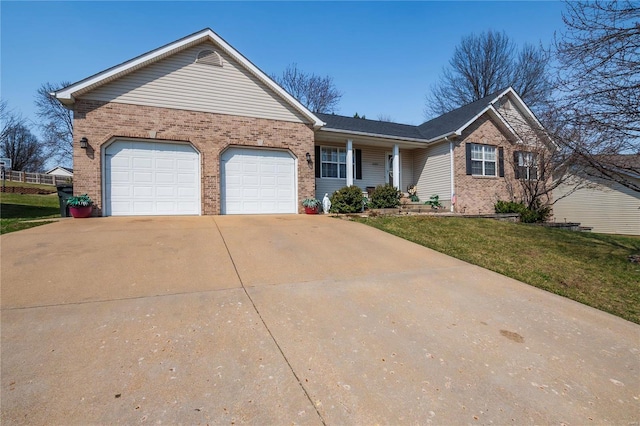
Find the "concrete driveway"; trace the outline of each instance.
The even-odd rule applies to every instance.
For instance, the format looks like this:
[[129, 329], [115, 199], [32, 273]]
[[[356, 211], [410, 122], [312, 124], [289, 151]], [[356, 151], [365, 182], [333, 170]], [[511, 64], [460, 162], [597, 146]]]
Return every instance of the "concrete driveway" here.
[[114, 424], [119, 423], [250, 424], [637, 424], [640, 420], [640, 326], [454, 259], [362, 225], [330, 218], [299, 215], [273, 216], [158, 218], [101, 218], [65, 221], [1, 236], [1, 424]]

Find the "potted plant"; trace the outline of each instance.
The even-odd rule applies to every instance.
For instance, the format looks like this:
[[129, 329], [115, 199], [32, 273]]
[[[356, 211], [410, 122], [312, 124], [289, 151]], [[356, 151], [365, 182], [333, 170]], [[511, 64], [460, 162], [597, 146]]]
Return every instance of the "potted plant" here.
[[86, 218], [91, 216], [92, 212], [92, 208], [93, 202], [87, 194], [82, 195], [69, 197], [66, 202], [69, 207], [69, 211], [74, 218]]
[[303, 200], [302, 204], [305, 210], [306, 215], [307, 214], [318, 214], [318, 211], [321, 205], [321, 201], [318, 200], [314, 198], [308, 198]]

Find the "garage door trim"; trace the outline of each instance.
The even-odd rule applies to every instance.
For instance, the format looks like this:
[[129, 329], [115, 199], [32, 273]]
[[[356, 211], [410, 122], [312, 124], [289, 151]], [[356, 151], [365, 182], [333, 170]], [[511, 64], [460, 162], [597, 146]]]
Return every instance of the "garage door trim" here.
[[186, 145], [193, 149], [197, 155], [196, 179], [197, 209], [197, 215], [202, 215], [202, 191], [201, 187], [202, 171], [202, 154], [198, 148], [194, 146], [191, 142], [178, 140], [162, 140], [146, 138], [112, 136], [108, 141], [101, 145], [100, 149], [101, 169], [101, 189], [102, 215], [107, 217], [107, 170], [106, 153], [108, 148], [113, 144], [117, 142], [140, 142], [175, 145]]

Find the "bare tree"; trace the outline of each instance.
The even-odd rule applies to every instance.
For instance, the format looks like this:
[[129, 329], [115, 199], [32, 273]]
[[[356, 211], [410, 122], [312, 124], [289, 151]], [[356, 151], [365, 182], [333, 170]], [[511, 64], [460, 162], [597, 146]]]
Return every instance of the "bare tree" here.
[[43, 153], [42, 146], [36, 137], [31, 132], [24, 123], [24, 119], [14, 114], [8, 112], [6, 116], [3, 110], [3, 117], [2, 134], [0, 140], [0, 156], [11, 159], [12, 169], [14, 170], [32, 172], [38, 172], [42, 170], [45, 160]]
[[378, 121], [389, 122], [394, 122], [394, 120], [390, 115], [386, 114], [378, 114], [377, 119]]
[[548, 98], [551, 88], [551, 84], [547, 74], [549, 55], [543, 49], [526, 44], [519, 50], [505, 33], [489, 31], [478, 35], [472, 34], [463, 38], [456, 48], [448, 66], [444, 68], [439, 81], [432, 86], [426, 98], [425, 118], [440, 115], [511, 86], [531, 108], [536, 108]]
[[3, 100], [0, 100], [0, 140], [3, 140], [7, 137], [9, 130], [19, 123], [23, 125], [25, 120], [19, 115], [16, 114], [9, 109], [7, 101]]
[[343, 94], [335, 87], [332, 77], [328, 76], [321, 77], [315, 74], [309, 74], [299, 69], [296, 63], [291, 63], [284, 71], [281, 76], [273, 74], [270, 77], [286, 90], [290, 94], [306, 107], [313, 112], [326, 113], [334, 113]]
[[620, 184], [640, 193], [640, 186], [629, 175], [640, 175], [640, 5], [636, 2], [626, 1], [606, 2], [597, 0], [589, 1], [566, 2], [567, 10], [562, 17], [567, 29], [556, 38], [555, 47], [558, 64], [558, 98], [554, 106], [557, 124], [562, 131], [558, 133], [558, 141], [570, 154], [582, 172]]
[[37, 109], [37, 115], [42, 121], [40, 128], [42, 133], [44, 149], [47, 151], [47, 155], [62, 162], [71, 163], [73, 151], [73, 115], [72, 111], [66, 108], [54, 97], [49, 94], [56, 90], [68, 86], [69, 82], [64, 81], [55, 86], [50, 82], [45, 83], [38, 89], [35, 102]]

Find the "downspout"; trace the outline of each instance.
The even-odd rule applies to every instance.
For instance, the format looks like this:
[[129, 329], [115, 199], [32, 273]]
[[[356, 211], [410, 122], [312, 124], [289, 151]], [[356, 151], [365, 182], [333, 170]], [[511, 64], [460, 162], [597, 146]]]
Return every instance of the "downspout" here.
[[449, 138], [445, 136], [445, 141], [449, 142], [450, 166], [450, 212], [454, 212], [454, 204], [456, 201], [455, 188], [455, 184], [454, 180], [455, 176], [454, 172], [453, 141], [449, 140]]

